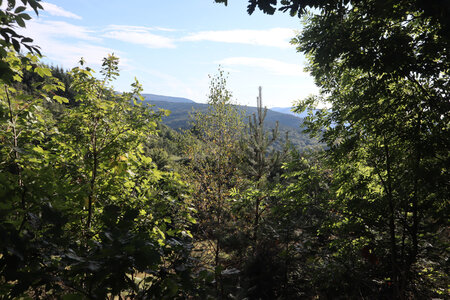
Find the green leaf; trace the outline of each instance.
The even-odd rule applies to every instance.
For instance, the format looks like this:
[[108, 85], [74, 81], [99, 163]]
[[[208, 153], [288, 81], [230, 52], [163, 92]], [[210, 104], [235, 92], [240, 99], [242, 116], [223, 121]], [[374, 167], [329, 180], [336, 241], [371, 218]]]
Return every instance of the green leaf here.
[[16, 50], [18, 52], [20, 52], [20, 43], [15, 39], [13, 39], [11, 40], [13, 45], [15, 51]]
[[69, 103], [69, 100], [67, 98], [55, 95], [54, 97], [53, 95], [53, 99], [59, 103], [61, 104], [64, 103]]
[[44, 154], [46, 152], [39, 146], [37, 146], [33, 148], [33, 152], [34, 150], [35, 152], [40, 154]]
[[22, 39], [21, 42], [24, 43], [29, 43], [33, 42], [33, 39], [26, 37]]
[[16, 8], [14, 12], [14, 13], [18, 14], [26, 10], [26, 7], [22, 6], [20, 6]]
[[[23, 14], [19, 14], [18, 16], [25, 20], [30, 20], [31, 18], [32, 17], [25, 13], [21, 13]], [[24, 25], [23, 27], [25, 27]]]
[[39, 76], [44, 77], [48, 77], [52, 76], [51, 70], [47, 68], [41, 67], [37, 67], [36, 66], [35, 71]]
[[22, 15], [17, 15], [15, 19], [17, 23], [20, 27], [24, 27], [26, 26], [24, 21], [22, 17], [20, 16]]

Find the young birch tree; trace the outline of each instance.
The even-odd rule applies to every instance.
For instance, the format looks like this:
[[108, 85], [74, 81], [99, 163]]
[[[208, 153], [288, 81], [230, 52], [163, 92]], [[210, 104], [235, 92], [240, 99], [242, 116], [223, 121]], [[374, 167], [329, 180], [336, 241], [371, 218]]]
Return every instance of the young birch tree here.
[[194, 116], [194, 131], [197, 142], [188, 146], [189, 168], [189, 177], [194, 190], [195, 205], [198, 212], [198, 233], [202, 238], [207, 252], [211, 254], [209, 265], [214, 268], [216, 279], [216, 290], [219, 297], [223, 297], [222, 270], [227, 267], [223, 259], [224, 248], [223, 243], [227, 236], [236, 229], [229, 225], [233, 218], [231, 211], [231, 203], [233, 199], [233, 194], [240, 189], [242, 181], [238, 173], [238, 166], [236, 156], [239, 150], [240, 137], [244, 129], [243, 116], [239, 109], [233, 104], [231, 92], [227, 88], [227, 79], [223, 70], [219, 68], [219, 74], [210, 77], [210, 89], [208, 97], [209, 106], [206, 112], [196, 112]]

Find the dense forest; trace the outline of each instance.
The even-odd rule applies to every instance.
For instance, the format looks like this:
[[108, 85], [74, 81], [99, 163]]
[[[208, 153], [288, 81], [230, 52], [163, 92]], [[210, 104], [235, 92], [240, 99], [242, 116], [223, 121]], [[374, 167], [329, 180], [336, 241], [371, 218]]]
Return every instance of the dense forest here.
[[[144, 100], [140, 83], [136, 80], [127, 93], [117, 93], [111, 86], [119, 74], [119, 59], [112, 54], [105, 58], [97, 75], [81, 58], [79, 66], [67, 71], [41, 64], [38, 45], [16, 30], [43, 8], [38, 0], [7, 1], [0, 11], [0, 299], [433, 299], [448, 299], [449, 293], [450, 107], [450, 5], [448, 1], [314, 0], [249, 0], [248, 14], [258, 9], [268, 14], [287, 12], [302, 19], [304, 28], [292, 41], [298, 51], [308, 54], [309, 70], [321, 92], [297, 104], [296, 111], [310, 111], [303, 125], [311, 138], [321, 139], [320, 146], [309, 148], [293, 146], [277, 128], [265, 126], [267, 112], [258, 93], [258, 107], [248, 119], [233, 101], [232, 93], [227, 87], [227, 74], [221, 69], [211, 76], [207, 107], [191, 115], [191, 127], [179, 132], [169, 128], [161, 119], [171, 111], [157, 110]], [[319, 101], [329, 104], [330, 109], [315, 109]]]

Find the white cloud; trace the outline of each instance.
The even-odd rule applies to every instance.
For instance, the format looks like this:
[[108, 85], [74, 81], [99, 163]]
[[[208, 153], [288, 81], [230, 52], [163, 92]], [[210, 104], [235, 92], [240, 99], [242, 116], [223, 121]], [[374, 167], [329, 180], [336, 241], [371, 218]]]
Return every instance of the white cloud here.
[[[21, 34], [32, 37], [35, 44], [40, 46], [42, 54], [48, 57], [53, 61], [61, 64], [66, 68], [76, 66], [81, 57], [85, 59], [88, 65], [97, 65], [101, 64], [102, 58], [111, 53], [120, 54], [119, 52], [107, 47], [99, 46], [92, 43], [101, 41], [101, 39], [94, 36], [94, 32], [85, 27], [71, 24], [61, 21], [50, 21], [30, 20], [26, 29], [22, 29]], [[121, 59], [121, 67], [125, 64]]]
[[44, 21], [30, 20], [27, 24], [27, 28], [24, 34], [33, 38], [37, 40], [41, 37], [66, 38], [74, 38], [83, 40], [96, 41], [100, 41], [100, 39], [92, 35], [94, 32], [83, 26], [74, 25], [63, 21]]
[[181, 39], [183, 41], [207, 41], [231, 43], [247, 44], [251, 45], [266, 46], [282, 48], [291, 48], [290, 41], [295, 35], [295, 30], [288, 28], [273, 28], [266, 30], [243, 30], [243, 29], [219, 31], [203, 31], [189, 35]]
[[173, 32], [177, 31], [177, 30], [172, 28], [158, 27], [153, 27], [154, 30], [160, 31]]
[[172, 29], [160, 28], [155, 28], [138, 26], [116, 25], [109, 25], [102, 37], [107, 38], [119, 40], [124, 42], [143, 45], [149, 48], [175, 48], [174, 41], [170, 38], [163, 36], [154, 34], [149, 31], [155, 30], [162, 31], [169, 31]]
[[[48, 56], [53, 61], [61, 63], [64, 67], [68, 68], [73, 67], [77, 65], [81, 57], [83, 57], [89, 67], [95, 65], [97, 66], [101, 64], [103, 58], [112, 53], [119, 54], [111, 48], [102, 47], [85, 43], [80, 43], [70, 44], [53, 41], [48, 43], [47, 43], [45, 47], [42, 47], [42, 51], [44, 55]], [[124, 60], [122, 58], [119, 65], [124, 66]]]
[[161, 27], [151, 27], [143, 26], [125, 25], [110, 25], [104, 30], [107, 31], [113, 30], [126, 31], [144, 32], [153, 31], [158, 31], [173, 32], [177, 31], [176, 29]]
[[267, 71], [276, 75], [295, 76], [307, 76], [307, 73], [302, 71], [302, 67], [298, 64], [287, 63], [279, 60], [265, 58], [243, 57], [232, 57], [221, 60], [217, 63], [227, 66], [243, 66], [255, 68], [263, 69]]
[[79, 20], [83, 18], [82, 17], [75, 14], [64, 9], [63, 8], [51, 3], [47, 2], [42, 2], [40, 3], [44, 9], [44, 12], [46, 12], [54, 16], [59, 16], [68, 18], [77, 19]]

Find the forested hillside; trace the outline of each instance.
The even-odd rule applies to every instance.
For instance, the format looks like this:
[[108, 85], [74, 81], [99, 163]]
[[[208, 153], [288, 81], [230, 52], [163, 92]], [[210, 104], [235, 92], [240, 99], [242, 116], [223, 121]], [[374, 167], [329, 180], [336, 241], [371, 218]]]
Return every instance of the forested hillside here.
[[[310, 71], [321, 93], [302, 100], [295, 109], [308, 114], [303, 120], [287, 115], [277, 127], [278, 115], [265, 109], [261, 90], [255, 92], [258, 107], [241, 110], [227, 84], [228, 74], [221, 69], [210, 75], [208, 102], [191, 114], [187, 128], [186, 112], [195, 104], [150, 101], [142, 95], [142, 85], [136, 79], [128, 92], [118, 93], [112, 85], [120, 75], [119, 59], [112, 53], [102, 60], [100, 69], [92, 68], [81, 58], [78, 66], [67, 71], [42, 64], [38, 46], [20, 30], [33, 15], [43, 11], [40, 0], [7, 0], [0, 13], [0, 299], [445, 299], [449, 298], [450, 132], [450, 5], [444, 0], [435, 3], [411, 0], [301, 1], [249, 0], [248, 14], [258, 9], [268, 14], [287, 12], [303, 18], [303, 28], [291, 42], [308, 57]], [[310, 137], [292, 136], [303, 140], [293, 147], [283, 132], [302, 124]], [[317, 109], [318, 102], [324, 103], [331, 109]], [[215, 0], [226, 5], [227, 0]]]
[[[267, 110], [267, 114], [265, 120], [265, 129], [269, 131], [277, 127], [277, 125], [283, 138], [276, 142], [275, 146], [280, 150], [287, 131], [290, 144], [298, 150], [304, 151], [324, 147], [319, 142], [317, 138], [311, 138], [308, 134], [304, 133], [304, 129], [302, 126], [302, 119], [298, 118], [294, 116], [276, 112], [271, 110]], [[204, 112], [208, 110], [208, 104], [192, 103], [180, 103], [168, 101], [148, 101], [146, 98], [146, 102], [154, 106], [155, 110], [161, 109], [170, 110], [170, 115], [162, 117], [162, 122], [167, 125], [176, 130], [185, 130], [190, 128], [193, 126], [192, 117], [197, 112]], [[248, 118], [257, 113], [257, 107], [239, 106], [237, 104], [236, 109], [240, 111], [244, 117], [244, 122], [248, 123]]]

